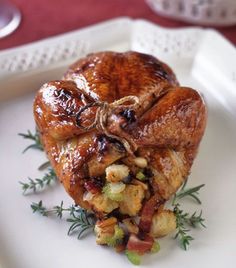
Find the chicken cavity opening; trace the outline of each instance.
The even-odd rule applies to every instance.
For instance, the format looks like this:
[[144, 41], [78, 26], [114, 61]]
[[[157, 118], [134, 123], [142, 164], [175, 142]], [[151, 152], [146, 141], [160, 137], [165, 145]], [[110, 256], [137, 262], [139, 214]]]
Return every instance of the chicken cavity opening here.
[[83, 199], [89, 203], [95, 212], [105, 215], [110, 213], [116, 209], [123, 215], [134, 216], [138, 215], [142, 207], [142, 201], [150, 196], [150, 190], [147, 182], [153, 175], [151, 169], [147, 168], [148, 164], [146, 159], [142, 157], [131, 158], [126, 157], [111, 164], [105, 170], [105, 174], [98, 178], [92, 178], [84, 184], [86, 191], [83, 197]]

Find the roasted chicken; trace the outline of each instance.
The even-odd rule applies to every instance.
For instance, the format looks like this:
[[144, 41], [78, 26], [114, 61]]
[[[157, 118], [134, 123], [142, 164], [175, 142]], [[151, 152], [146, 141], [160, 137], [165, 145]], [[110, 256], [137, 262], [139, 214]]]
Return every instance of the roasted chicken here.
[[164, 204], [179, 188], [188, 176], [206, 126], [206, 109], [203, 99], [196, 90], [180, 86], [173, 71], [164, 63], [152, 56], [135, 52], [118, 53], [112, 52], [99, 52], [87, 56], [79, 60], [69, 68], [62, 80], [49, 82], [42, 86], [37, 93], [34, 103], [34, 113], [35, 119], [45, 151], [57, 175], [68, 193], [78, 205], [94, 212], [99, 220], [97, 226], [98, 234], [98, 243], [104, 244], [103, 234], [107, 232], [101, 229], [109, 226], [109, 234], [114, 234], [117, 222], [123, 222], [131, 234], [127, 247], [129, 248], [139, 241], [138, 233], [145, 233], [144, 239], [151, 245], [152, 238], [165, 235], [175, 228], [175, 218], [172, 212], [164, 209]]

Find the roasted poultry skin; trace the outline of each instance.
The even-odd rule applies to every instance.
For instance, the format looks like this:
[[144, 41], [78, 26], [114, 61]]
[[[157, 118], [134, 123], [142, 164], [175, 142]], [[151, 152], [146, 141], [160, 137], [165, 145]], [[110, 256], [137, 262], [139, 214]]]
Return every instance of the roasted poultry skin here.
[[[157, 213], [161, 213], [163, 205], [178, 189], [188, 176], [205, 129], [207, 113], [203, 99], [196, 90], [180, 86], [173, 71], [164, 63], [152, 56], [135, 52], [118, 53], [114, 52], [100, 52], [91, 54], [79, 60], [71, 66], [61, 80], [49, 82], [42, 86], [37, 93], [34, 102], [34, 116], [45, 151], [58, 177], [69, 194], [79, 206], [93, 211], [101, 221], [105, 219], [115, 211], [124, 217], [139, 216], [138, 230], [146, 233], [150, 232], [152, 221]], [[106, 169], [114, 163], [129, 168], [128, 178], [123, 179], [125, 186], [123, 201], [112, 200], [103, 194], [103, 187], [108, 182], [105, 176]], [[146, 166], [142, 171], [147, 174], [148, 180], [140, 181], [135, 176], [140, 169], [140, 165], [135, 164], [134, 158], [143, 159]], [[90, 198], [84, 197], [90, 192]]]

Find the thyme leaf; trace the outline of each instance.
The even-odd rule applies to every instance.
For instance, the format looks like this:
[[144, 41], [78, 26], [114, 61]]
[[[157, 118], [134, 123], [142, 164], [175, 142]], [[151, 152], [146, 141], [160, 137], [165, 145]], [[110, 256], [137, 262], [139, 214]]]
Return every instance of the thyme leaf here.
[[37, 203], [34, 203], [34, 201], [31, 205], [31, 209], [33, 210], [33, 213], [37, 212], [41, 214], [43, 216], [47, 216], [47, 212], [48, 213], [46, 209], [43, 205], [42, 200]]
[[50, 161], [47, 161], [45, 162], [38, 167], [38, 170], [42, 171], [43, 170], [49, 167], [50, 167]]
[[198, 226], [202, 226], [202, 227], [206, 228], [206, 227], [204, 223], [205, 219], [203, 218], [202, 217], [202, 209], [198, 215], [197, 214], [196, 210], [188, 219], [188, 224], [193, 227], [196, 228]]

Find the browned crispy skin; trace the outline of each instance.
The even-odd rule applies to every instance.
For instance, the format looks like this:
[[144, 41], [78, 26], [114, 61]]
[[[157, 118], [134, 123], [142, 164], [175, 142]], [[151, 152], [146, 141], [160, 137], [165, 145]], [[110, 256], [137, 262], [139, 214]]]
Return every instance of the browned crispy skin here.
[[[180, 186], [188, 174], [195, 156], [206, 125], [206, 110], [204, 102], [198, 92], [190, 88], [180, 87], [175, 75], [169, 67], [152, 56], [134, 52], [119, 53], [109, 52], [102, 52], [93, 54], [81, 59], [69, 68], [62, 81], [55, 81], [45, 84], [37, 93], [34, 104], [34, 114], [44, 147], [56, 173], [67, 191], [76, 203], [86, 208], [90, 207], [88, 203], [83, 201], [84, 181], [91, 177], [100, 176], [108, 165], [127, 155], [126, 151], [119, 143], [107, 141], [105, 153], [100, 153], [99, 141], [101, 133], [96, 129], [87, 132], [76, 125], [76, 116], [80, 108], [96, 101], [105, 101], [109, 103], [129, 95], [136, 95], [139, 99], [139, 106], [135, 109], [136, 121], [131, 124], [127, 124], [121, 127], [119, 123], [124, 121], [118, 108], [108, 119], [107, 129], [111, 134], [123, 137], [135, 146], [136, 153], [147, 158], [150, 166], [157, 172], [151, 182], [154, 192], [164, 200], [168, 199]], [[85, 111], [81, 117], [84, 125], [89, 124], [94, 120], [96, 108], [92, 108]]]
[[138, 114], [142, 113], [150, 107], [156, 102], [157, 98], [165, 93], [167, 88], [178, 85], [175, 75], [169, 67], [152, 56], [144, 54], [132, 52], [123, 53], [105, 52], [92, 54], [80, 60], [70, 67], [64, 79], [73, 81], [85, 92], [95, 101], [105, 101], [110, 103], [123, 97], [129, 95], [134, 95], [139, 97], [140, 103]]

